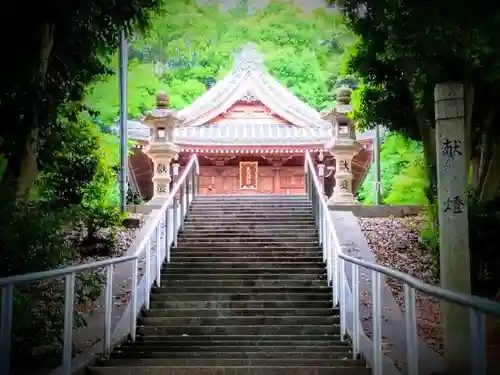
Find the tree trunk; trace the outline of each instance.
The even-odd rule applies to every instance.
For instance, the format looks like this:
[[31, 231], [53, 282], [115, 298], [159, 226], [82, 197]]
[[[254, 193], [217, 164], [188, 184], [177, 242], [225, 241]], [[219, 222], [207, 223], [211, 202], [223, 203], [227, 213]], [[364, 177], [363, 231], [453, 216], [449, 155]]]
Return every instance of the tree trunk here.
[[487, 166], [486, 172], [483, 180], [480, 186], [480, 201], [487, 201], [492, 199], [496, 197], [499, 192], [500, 182], [500, 146], [497, 142], [492, 146], [493, 150], [489, 159]]
[[[17, 182], [17, 195], [19, 199], [26, 199], [38, 175], [38, 141], [40, 121], [40, 103], [33, 103], [33, 111], [32, 116], [31, 131], [26, 140], [25, 148], [25, 152], [22, 158], [20, 167], [19, 176]], [[41, 26], [39, 33], [39, 65], [34, 78], [34, 88], [40, 93], [44, 93], [44, 88], [49, 61], [54, 42], [54, 24], [50, 23], [46, 23]]]

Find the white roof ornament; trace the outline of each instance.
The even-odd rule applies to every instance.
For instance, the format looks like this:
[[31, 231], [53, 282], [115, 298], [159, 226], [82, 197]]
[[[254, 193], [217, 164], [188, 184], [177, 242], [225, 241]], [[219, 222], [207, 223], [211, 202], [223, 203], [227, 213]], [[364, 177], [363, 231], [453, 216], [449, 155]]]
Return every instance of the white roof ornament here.
[[256, 70], [264, 68], [264, 55], [258, 51], [256, 44], [249, 43], [244, 45], [240, 52], [235, 55], [235, 59], [236, 65], [235, 70], [237, 71], [252, 70]]

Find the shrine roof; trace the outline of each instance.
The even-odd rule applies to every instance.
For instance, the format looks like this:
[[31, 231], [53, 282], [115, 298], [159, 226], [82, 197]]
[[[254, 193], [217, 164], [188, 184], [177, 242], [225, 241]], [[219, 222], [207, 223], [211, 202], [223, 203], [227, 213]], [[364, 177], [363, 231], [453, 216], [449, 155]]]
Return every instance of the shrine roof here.
[[[207, 124], [202, 126], [192, 127], [181, 127], [174, 129], [174, 142], [179, 144], [202, 145], [298, 145], [307, 144], [309, 145], [318, 144], [322, 145], [331, 139], [331, 133], [330, 129], [318, 128], [305, 128], [286, 124], [266, 123], [242, 123], [234, 124], [234, 122], [223, 123], [220, 122], [215, 124]], [[128, 136], [130, 139], [147, 141], [149, 139], [150, 131], [149, 127], [137, 121], [128, 121]]]
[[330, 129], [330, 124], [322, 118], [320, 113], [294, 95], [291, 91], [270, 75], [264, 65], [264, 57], [253, 44], [246, 44], [236, 56], [236, 61], [232, 69], [226, 77], [218, 82], [190, 105], [177, 112], [184, 120], [183, 126], [200, 126], [208, 123], [216, 116], [226, 111], [235, 103], [240, 100], [260, 102], [274, 113], [288, 122], [300, 127]]
[[[244, 124], [224, 123], [218, 123], [195, 127], [179, 127], [174, 130], [174, 142], [182, 145], [211, 146], [251, 146], [253, 145], [262, 146], [324, 145], [331, 137], [330, 129], [316, 128], [303, 128], [285, 124], [248, 123]], [[128, 138], [139, 141], [148, 141], [150, 133], [149, 127], [137, 121], [127, 121]], [[357, 139], [361, 140], [374, 137], [370, 131], [363, 133], [357, 133]]]
[[211, 124], [195, 127], [181, 127], [174, 130], [174, 141], [180, 144], [213, 145], [290, 145], [313, 144], [323, 144], [330, 140], [332, 135], [330, 129], [306, 127], [300, 127], [286, 124], [266, 123], [241, 123], [236, 125], [232, 122], [226, 123]]

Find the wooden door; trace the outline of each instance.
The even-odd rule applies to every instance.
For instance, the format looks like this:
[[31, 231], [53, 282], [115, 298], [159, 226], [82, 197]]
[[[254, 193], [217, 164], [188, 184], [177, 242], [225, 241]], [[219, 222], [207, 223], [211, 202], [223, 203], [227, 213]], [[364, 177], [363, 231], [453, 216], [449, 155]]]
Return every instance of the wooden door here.
[[304, 172], [302, 167], [291, 166], [289, 167], [284, 167], [280, 168], [279, 176], [280, 178], [279, 185], [281, 194], [288, 194], [292, 195], [297, 194], [305, 194], [304, 177]]

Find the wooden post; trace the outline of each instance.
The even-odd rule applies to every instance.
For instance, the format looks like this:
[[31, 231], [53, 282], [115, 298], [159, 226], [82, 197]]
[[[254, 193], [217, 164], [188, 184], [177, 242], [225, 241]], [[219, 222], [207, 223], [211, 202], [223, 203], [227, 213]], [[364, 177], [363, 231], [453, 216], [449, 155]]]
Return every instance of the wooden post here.
[[[449, 83], [435, 86], [435, 108], [439, 217], [440, 253], [440, 264], [441, 286], [444, 288], [465, 293], [471, 293], [470, 263], [467, 201], [468, 175], [466, 168], [464, 102], [463, 84]], [[469, 310], [455, 305], [442, 302], [442, 322], [444, 329], [445, 358], [448, 374], [470, 374], [471, 358], [469, 319]]]

